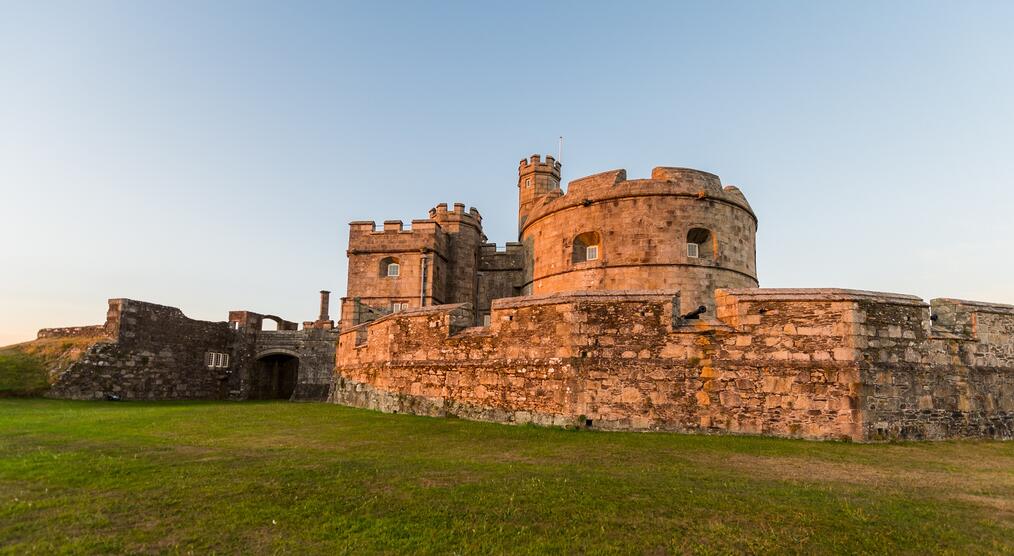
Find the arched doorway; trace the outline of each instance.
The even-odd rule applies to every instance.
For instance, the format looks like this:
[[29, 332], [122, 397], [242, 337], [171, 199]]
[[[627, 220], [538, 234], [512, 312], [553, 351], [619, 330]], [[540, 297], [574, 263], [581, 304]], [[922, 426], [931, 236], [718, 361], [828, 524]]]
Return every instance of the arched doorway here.
[[251, 378], [250, 399], [291, 399], [297, 383], [299, 360], [296, 356], [284, 353], [273, 353], [257, 358]]

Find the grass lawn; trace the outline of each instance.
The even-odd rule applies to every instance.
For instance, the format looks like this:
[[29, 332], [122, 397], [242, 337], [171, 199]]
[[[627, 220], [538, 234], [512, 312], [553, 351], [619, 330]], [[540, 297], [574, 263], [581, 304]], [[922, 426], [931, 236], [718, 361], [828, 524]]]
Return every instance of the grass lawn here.
[[109, 341], [105, 336], [89, 336], [88, 337], [46, 338], [0, 348], [0, 397], [37, 396], [49, 389], [49, 372], [53, 369], [64, 369], [83, 355], [89, 346], [101, 341]]
[[0, 403], [0, 553], [319, 553], [753, 553], [1014, 554], [1014, 442], [954, 442], [863, 445], [745, 437], [572, 431], [384, 414], [324, 404], [262, 403], [119, 403], [2, 399]]

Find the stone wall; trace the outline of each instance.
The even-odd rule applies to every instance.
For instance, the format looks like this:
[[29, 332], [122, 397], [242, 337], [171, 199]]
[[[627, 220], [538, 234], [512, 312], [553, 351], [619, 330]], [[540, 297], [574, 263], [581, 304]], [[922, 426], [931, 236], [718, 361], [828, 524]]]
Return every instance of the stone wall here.
[[[299, 331], [271, 331], [258, 333], [253, 340], [254, 348], [253, 352], [258, 357], [276, 353], [290, 354], [299, 358], [296, 387], [292, 399], [302, 401], [321, 401], [326, 400], [333, 375], [336, 343], [338, 334], [337, 330], [319, 329], [306, 329]], [[245, 398], [249, 388], [247, 384], [251, 373], [245, 373], [238, 397]]]
[[[265, 375], [270, 370], [261, 364], [263, 358], [280, 355], [299, 361], [291, 400], [325, 400], [333, 372], [337, 331], [331, 329], [331, 321], [316, 321], [303, 330], [295, 330], [296, 324], [277, 317], [246, 311], [229, 312], [229, 322], [208, 322], [188, 318], [177, 308], [126, 299], [114, 299], [109, 302], [106, 324], [97, 328], [105, 331], [110, 341], [94, 345], [57, 377], [49, 395], [56, 398], [97, 399], [113, 396], [128, 400], [225, 399], [248, 399], [256, 395], [257, 385], [275, 378]], [[205, 357], [209, 352], [229, 355], [228, 365], [210, 369]], [[279, 331], [261, 331], [263, 319], [279, 320]]]
[[[820, 439], [937, 438], [980, 436], [1010, 439], [1014, 425], [1014, 362], [1011, 331], [1014, 321], [1007, 309], [959, 304], [955, 314], [970, 313], [978, 337], [950, 338], [934, 332], [928, 306], [916, 297], [845, 290], [792, 290], [740, 289], [717, 293], [718, 317], [682, 320], [679, 296], [657, 292], [598, 292], [555, 294], [493, 301], [490, 327], [467, 327], [469, 308], [463, 305], [442, 306], [393, 315], [341, 334], [332, 402], [384, 410], [518, 423], [588, 426], [606, 429], [752, 433]], [[963, 350], [971, 355], [940, 361], [941, 354]]]
[[106, 328], [104, 324], [102, 325], [79, 326], [73, 327], [47, 328], [39, 330], [37, 334], [37, 339], [80, 337], [92, 337], [106, 335]]
[[[78, 399], [101, 399], [109, 394], [125, 399], [168, 400], [177, 399], [223, 399], [227, 397], [230, 374], [227, 369], [208, 369], [205, 364], [205, 353], [209, 351], [232, 353], [243, 351], [236, 344], [242, 340], [225, 322], [213, 323], [189, 319], [177, 308], [125, 299], [114, 299], [109, 301], [109, 314], [106, 326], [115, 342], [94, 345], [58, 378], [49, 393], [51, 397]], [[234, 355], [232, 365], [242, 365], [242, 360]]]

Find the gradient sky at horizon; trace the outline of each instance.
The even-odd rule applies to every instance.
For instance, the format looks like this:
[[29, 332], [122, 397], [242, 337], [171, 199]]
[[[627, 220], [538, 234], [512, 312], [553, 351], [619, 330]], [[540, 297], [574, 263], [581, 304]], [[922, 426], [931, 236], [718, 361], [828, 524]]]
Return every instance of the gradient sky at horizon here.
[[685, 166], [710, 171], [743, 190], [758, 215], [758, 273], [764, 287], [844, 287], [1014, 303], [1014, 53], [1014, 2], [551, 2], [513, 3], [161, 2], [0, 2], [0, 345], [32, 339], [40, 327], [101, 323], [109, 297], [129, 297], [180, 307], [190, 317], [224, 321], [229, 309], [248, 309], [302, 322], [316, 315], [318, 289], [345, 292], [347, 221], [423, 218], [436, 203], [461, 201], [482, 211], [487, 236], [497, 244], [516, 239], [516, 167], [530, 153], [555, 153], [560, 134], [565, 138], [564, 181], [618, 167], [632, 178], [648, 176], [653, 166]]

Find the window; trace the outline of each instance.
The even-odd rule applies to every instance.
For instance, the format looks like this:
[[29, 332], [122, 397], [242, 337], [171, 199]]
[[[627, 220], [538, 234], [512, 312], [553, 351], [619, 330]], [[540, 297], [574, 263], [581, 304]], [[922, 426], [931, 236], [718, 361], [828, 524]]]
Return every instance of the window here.
[[573, 240], [572, 251], [572, 263], [576, 263], [597, 260], [601, 257], [601, 240], [598, 232], [586, 232], [579, 235]]
[[379, 270], [380, 277], [396, 278], [400, 276], [400, 260], [394, 257], [385, 257], [380, 261]]
[[526, 188], [531, 186], [531, 178], [526, 178], [525, 183]]
[[687, 254], [688, 258], [706, 259], [713, 259], [715, 254], [715, 243], [714, 238], [709, 230], [702, 228], [693, 228], [688, 232], [687, 239]]
[[408, 304], [405, 302], [393, 302], [391, 305], [391, 312], [399, 312], [404, 310], [408, 308]]
[[489, 314], [484, 314], [482, 317], [482, 326], [487, 327], [491, 325], [491, 315]]
[[207, 352], [205, 356], [205, 366], [210, 369], [223, 368], [228, 368], [230, 356], [226, 353], [214, 352]]

